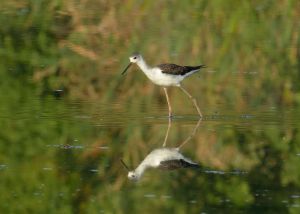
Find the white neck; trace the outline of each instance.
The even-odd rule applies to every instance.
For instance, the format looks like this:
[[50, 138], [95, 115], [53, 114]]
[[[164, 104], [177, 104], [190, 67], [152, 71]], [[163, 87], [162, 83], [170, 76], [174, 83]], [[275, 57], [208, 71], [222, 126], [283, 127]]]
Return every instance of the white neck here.
[[147, 76], [151, 75], [150, 68], [144, 60], [142, 57], [141, 60], [137, 61], [137, 64], [140, 68]]
[[149, 166], [143, 162], [135, 169], [135, 173], [138, 178], [140, 178], [143, 174], [144, 172]]

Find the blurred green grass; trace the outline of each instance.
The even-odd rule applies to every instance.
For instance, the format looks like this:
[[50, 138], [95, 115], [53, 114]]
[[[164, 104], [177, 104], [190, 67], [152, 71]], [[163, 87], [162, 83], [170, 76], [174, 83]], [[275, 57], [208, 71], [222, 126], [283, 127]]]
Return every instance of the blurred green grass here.
[[[128, 61], [128, 56], [134, 51], [140, 51], [151, 64], [170, 62], [181, 64], [207, 64], [209, 72], [203, 72], [201, 79], [191, 78], [189, 87], [198, 92], [205, 101], [214, 103], [221, 99], [236, 101], [238, 107], [245, 102], [242, 95], [246, 94], [250, 103], [273, 103], [280, 106], [299, 103], [299, 17], [299, 2], [290, 0], [276, 2], [268, 1], [152, 1], [89, 1], [23, 1], [2, 3], [0, 21], [2, 25], [0, 32], [2, 45], [0, 51], [2, 62], [2, 73], [9, 73], [13, 75], [23, 75], [31, 79], [42, 93], [59, 88], [65, 89], [73, 100], [85, 98], [109, 100], [116, 99], [153, 99], [154, 87], [149, 88], [150, 82], [140, 74], [130, 75], [122, 79], [119, 74]], [[244, 78], [251, 73], [253, 78]], [[150, 96], [141, 96], [143, 93]], [[235, 78], [237, 74], [241, 78]]]

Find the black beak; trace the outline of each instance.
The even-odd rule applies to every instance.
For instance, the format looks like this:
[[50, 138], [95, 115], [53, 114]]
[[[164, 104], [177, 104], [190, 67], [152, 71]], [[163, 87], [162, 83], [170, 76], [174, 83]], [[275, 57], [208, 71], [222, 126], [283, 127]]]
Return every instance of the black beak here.
[[[129, 171], [130, 171], [129, 167], [126, 165], [122, 159], [120, 159], [121, 162], [125, 168]], [[125, 71], [126, 71], [126, 70], [125, 69]]]
[[129, 64], [121, 74], [122, 74], [122, 75], [126, 73], [126, 72], [132, 64], [132, 62], [129, 63]]

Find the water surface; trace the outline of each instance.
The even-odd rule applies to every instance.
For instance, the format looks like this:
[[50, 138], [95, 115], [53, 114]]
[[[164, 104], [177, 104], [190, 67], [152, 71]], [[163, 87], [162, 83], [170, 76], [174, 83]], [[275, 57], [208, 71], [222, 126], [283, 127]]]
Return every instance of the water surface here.
[[[3, 204], [1, 210], [21, 210], [31, 202], [41, 211], [55, 207], [70, 212], [75, 210], [88, 209], [106, 212], [114, 212], [134, 210], [138, 212], [152, 209], [173, 211], [182, 209], [194, 212], [212, 213], [221, 211], [236, 212], [246, 211], [253, 212], [277, 211], [286, 212], [298, 212], [300, 192], [298, 186], [300, 153], [298, 141], [294, 140], [299, 126], [299, 111], [295, 109], [280, 109], [269, 106], [260, 106], [237, 113], [230, 110], [223, 102], [209, 112], [210, 106], [203, 109], [205, 115], [193, 137], [182, 149], [183, 154], [202, 166], [199, 170], [184, 169], [175, 171], [148, 170], [139, 182], [133, 182], [127, 179], [127, 172], [120, 163], [119, 158], [124, 159], [132, 168], [136, 167], [151, 150], [161, 147], [168, 127], [167, 107], [154, 102], [150, 112], [139, 111], [135, 113], [126, 108], [126, 103], [103, 103], [95, 101], [74, 102], [49, 96], [41, 99], [34, 95], [25, 98], [19, 105], [12, 108], [14, 102], [2, 104], [0, 110], [2, 127], [1, 138], [1, 160], [0, 167], [2, 200], [11, 201], [8, 205]], [[187, 102], [187, 112], [176, 114], [172, 121], [167, 147], [176, 147], [190, 136], [198, 121], [196, 110]], [[133, 101], [131, 105], [138, 109], [143, 109], [142, 105]]]

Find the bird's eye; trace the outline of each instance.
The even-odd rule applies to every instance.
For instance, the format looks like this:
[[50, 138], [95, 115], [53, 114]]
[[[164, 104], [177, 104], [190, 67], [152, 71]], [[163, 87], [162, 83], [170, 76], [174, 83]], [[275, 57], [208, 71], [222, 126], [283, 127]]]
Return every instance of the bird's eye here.
[[132, 58], [134, 59], [138, 58], [136, 57]]

